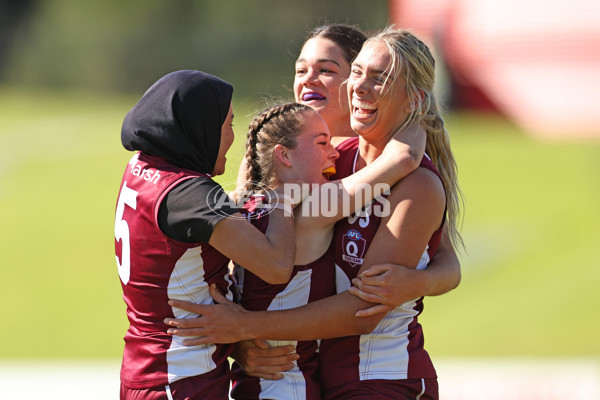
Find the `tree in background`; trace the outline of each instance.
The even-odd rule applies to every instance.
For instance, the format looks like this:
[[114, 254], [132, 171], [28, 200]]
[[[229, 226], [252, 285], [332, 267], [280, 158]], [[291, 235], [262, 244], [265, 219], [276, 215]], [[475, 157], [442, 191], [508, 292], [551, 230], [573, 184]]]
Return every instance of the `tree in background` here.
[[36, 7], [27, 8], [27, 24], [8, 40], [5, 69], [0, 72], [0, 82], [51, 87], [74, 87], [98, 90], [139, 91], [167, 72], [178, 69], [198, 69], [215, 74], [234, 83], [238, 95], [249, 96], [280, 94], [285, 86], [291, 87], [293, 63], [305, 34], [317, 24], [335, 22], [355, 24], [366, 31], [377, 31], [388, 23], [387, 0], [379, 0], [367, 3], [359, 0], [309, 0], [302, 2], [276, 2], [265, 0], [248, 1], [238, 0], [219, 2], [208, 0], [135, 0], [124, 2], [116, 0], [37, 0]]
[[35, 0], [22, 0], [18, 1], [10, 0], [0, 0], [0, 74], [7, 62], [7, 54], [15, 37], [26, 22], [27, 15], [31, 15]]

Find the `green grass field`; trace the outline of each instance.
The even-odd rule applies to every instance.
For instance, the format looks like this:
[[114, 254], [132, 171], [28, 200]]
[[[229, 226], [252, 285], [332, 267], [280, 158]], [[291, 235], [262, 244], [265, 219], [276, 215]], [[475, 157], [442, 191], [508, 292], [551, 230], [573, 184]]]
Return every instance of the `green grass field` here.
[[[421, 320], [425, 328], [426, 346], [433, 356], [600, 356], [600, 333], [598, 285], [600, 281], [600, 142], [542, 142], [531, 139], [505, 120], [487, 116], [451, 115], [448, 119], [466, 204], [463, 233], [468, 249], [462, 257], [463, 279], [459, 288], [450, 294], [426, 300], [426, 308]], [[51, 93], [0, 88], [0, 248], [2, 257], [0, 302], [4, 321], [0, 333], [0, 358], [120, 358], [126, 323], [113, 250], [114, 207], [123, 169], [130, 156], [119, 144], [121, 119], [138, 98], [78, 93]], [[237, 140], [229, 154], [228, 174], [220, 178], [221, 182], [233, 180], [243, 148], [247, 117], [262, 105], [235, 104]]]

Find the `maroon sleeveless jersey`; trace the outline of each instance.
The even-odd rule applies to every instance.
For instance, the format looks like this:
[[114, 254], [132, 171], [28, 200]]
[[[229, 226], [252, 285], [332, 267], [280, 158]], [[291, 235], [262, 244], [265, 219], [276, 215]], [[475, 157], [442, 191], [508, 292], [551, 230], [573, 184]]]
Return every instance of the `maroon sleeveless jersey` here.
[[[267, 283], [249, 271], [237, 265], [235, 276], [241, 292], [241, 303], [247, 310], [281, 310], [299, 307], [306, 304], [335, 294], [333, 259], [333, 248], [331, 245], [328, 250], [316, 260], [306, 265], [298, 265], [294, 266], [289, 283], [273, 285]], [[232, 365], [233, 381], [232, 398], [237, 400], [262, 398], [309, 400], [317, 400], [321, 398], [318, 376], [318, 341], [268, 341], [272, 346], [295, 345], [300, 358], [295, 362], [296, 366], [291, 370], [283, 373], [284, 377], [279, 380], [266, 380], [246, 375], [236, 362]], [[254, 198], [244, 206], [244, 213], [258, 229], [264, 232], [268, 224], [268, 213], [256, 205]]]
[[[228, 369], [227, 359], [232, 349], [232, 345], [214, 345], [186, 346], [182, 344], [183, 338], [171, 336], [166, 333], [167, 327], [163, 322], [165, 317], [185, 318], [197, 316], [192, 313], [170, 307], [167, 302], [171, 298], [206, 304], [213, 304], [208, 288], [214, 282], [230, 299], [228, 269], [228, 259], [207, 243], [184, 243], [171, 239], [163, 234], [157, 223], [157, 216], [160, 204], [167, 193], [180, 182], [189, 179], [212, 179], [206, 175], [176, 167], [159, 158], [138, 153], [130, 160], [123, 177], [116, 208], [115, 225], [115, 254], [130, 326], [124, 338], [125, 344], [121, 372], [121, 381], [127, 388], [138, 389], [162, 386], [190, 376], [201, 376], [226, 364]], [[199, 383], [209, 385], [229, 385], [228, 374]]]
[[[372, 381], [374, 385], [380, 385], [383, 380], [391, 380], [421, 378], [436, 378], [435, 370], [427, 353], [423, 347], [424, 340], [421, 326], [416, 319], [423, 309], [422, 298], [410, 301], [389, 312], [371, 334], [333, 339], [323, 340], [320, 347], [321, 377], [324, 393], [345, 386], [351, 391], [353, 382]], [[334, 237], [337, 293], [343, 292], [349, 288], [352, 280], [357, 274], [381, 221], [387, 200], [385, 196], [381, 196], [363, 210], [362, 215], [353, 215], [336, 223]], [[337, 149], [341, 155], [336, 163], [337, 174], [331, 179], [339, 179], [354, 173], [358, 152], [358, 138], [352, 138], [342, 143]], [[423, 269], [436, 252], [441, 238], [442, 226], [432, 236], [417, 268]], [[428, 169], [440, 176], [433, 164], [426, 156], [419, 167]]]

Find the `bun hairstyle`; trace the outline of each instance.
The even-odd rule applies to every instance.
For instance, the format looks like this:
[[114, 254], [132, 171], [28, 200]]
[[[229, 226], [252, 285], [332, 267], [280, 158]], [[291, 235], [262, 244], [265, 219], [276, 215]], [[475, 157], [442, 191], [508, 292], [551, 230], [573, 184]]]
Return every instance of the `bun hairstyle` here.
[[259, 114], [250, 124], [248, 134], [246, 146], [246, 154], [247, 168], [246, 183], [244, 187], [245, 193], [249, 194], [261, 191], [266, 186], [273, 186], [276, 182], [273, 160], [273, 150], [276, 145], [281, 145], [287, 148], [294, 149], [297, 144], [296, 139], [302, 128], [303, 124], [302, 113], [312, 109], [308, 106], [291, 102], [270, 107]]
[[450, 147], [450, 139], [443, 120], [438, 103], [434, 93], [435, 59], [426, 44], [409, 31], [401, 29], [396, 29], [388, 27], [378, 34], [370, 38], [366, 42], [382, 42], [387, 46], [391, 58], [390, 73], [388, 78], [392, 84], [399, 76], [405, 79], [408, 98], [413, 102], [413, 110], [401, 127], [419, 121], [425, 128], [427, 133], [426, 146], [426, 152], [440, 173], [445, 188], [447, 200], [447, 221], [446, 226], [453, 245], [457, 248], [465, 248], [458, 229], [460, 210], [463, 201], [457, 178], [457, 166]]

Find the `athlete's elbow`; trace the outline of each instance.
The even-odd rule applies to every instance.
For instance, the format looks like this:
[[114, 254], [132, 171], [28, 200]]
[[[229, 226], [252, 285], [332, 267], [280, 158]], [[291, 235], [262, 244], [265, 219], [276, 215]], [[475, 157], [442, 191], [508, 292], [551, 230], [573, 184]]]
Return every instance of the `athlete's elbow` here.
[[366, 335], [371, 333], [374, 331], [378, 324], [379, 320], [374, 320], [373, 318], [369, 318], [361, 317], [360, 319], [359, 317], [356, 326], [356, 333], [354, 334], [361, 335]]
[[461, 282], [462, 277], [460, 264], [459, 263], [454, 266], [454, 267], [448, 283], [448, 292], [457, 288]]
[[416, 152], [413, 149], [409, 148], [401, 154], [398, 164], [398, 174], [403, 177], [407, 175], [411, 172], [415, 170], [419, 167], [421, 160], [421, 155]]
[[460, 285], [462, 278], [461, 270], [459, 269], [456, 275], [452, 286], [450, 290], [454, 290], [455, 289]]
[[274, 262], [270, 267], [270, 273], [266, 276], [264, 280], [269, 284], [275, 285], [288, 283], [291, 277], [291, 274], [293, 267], [292, 263], [288, 262]]
[[447, 293], [456, 289], [459, 285], [461, 281], [461, 274], [459, 270], [458, 273], [455, 274], [452, 279], [447, 281], [445, 287], [446, 288], [441, 291], [441, 293], [436, 293], [433, 295], [443, 294]]
[[423, 154], [416, 151], [412, 148], [409, 148], [405, 158], [406, 158], [406, 163], [407, 163], [410, 170], [416, 170], [420, 165], [423, 155]]

